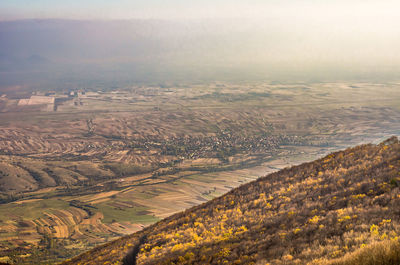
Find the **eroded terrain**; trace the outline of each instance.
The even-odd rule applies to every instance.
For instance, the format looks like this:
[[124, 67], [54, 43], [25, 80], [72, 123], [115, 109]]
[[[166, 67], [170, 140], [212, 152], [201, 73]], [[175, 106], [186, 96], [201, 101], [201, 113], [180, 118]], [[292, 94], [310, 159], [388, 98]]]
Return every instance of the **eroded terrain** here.
[[382, 84], [327, 83], [319, 84], [276, 84], [266, 83], [236, 84], [214, 83], [209, 85], [157, 87], [129, 87], [110, 90], [78, 89], [67, 91], [39, 91], [32, 95], [3, 95], [0, 99], [0, 237], [0, 261], [29, 262], [51, 262], [72, 256], [93, 246], [141, 229], [145, 226], [174, 213], [209, 200], [233, 188], [272, 171], [313, 159], [335, 150], [360, 143], [376, 141], [393, 134], [400, 134], [400, 83]]

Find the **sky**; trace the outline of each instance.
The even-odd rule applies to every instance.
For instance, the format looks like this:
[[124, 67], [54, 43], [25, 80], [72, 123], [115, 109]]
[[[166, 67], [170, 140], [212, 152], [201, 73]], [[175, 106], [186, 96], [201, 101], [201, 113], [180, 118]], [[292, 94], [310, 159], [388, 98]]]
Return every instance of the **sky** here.
[[241, 0], [111, 0], [70, 0], [66, 1], [52, 0], [0, 0], [0, 20], [12, 20], [37, 18], [42, 19], [51, 18], [74, 19], [188, 19], [217, 18], [256, 18], [279, 17], [324, 17], [328, 16], [349, 18], [370, 17], [395, 17], [400, 9], [400, 1], [392, 0], [249, 0], [245, 1]]
[[[400, 80], [400, 29], [400, 0], [108, 0], [0, 0], [0, 86], [7, 76], [14, 83], [24, 79], [19, 75], [9, 75], [10, 70], [27, 75], [27, 69], [33, 69], [32, 61], [45, 61], [49, 70], [59, 69], [61, 80], [71, 80], [69, 73], [76, 68], [70, 64], [80, 65], [86, 72], [75, 79], [101, 80], [107, 73], [112, 80], [121, 79], [117, 72], [129, 77], [134, 73], [144, 78], [153, 78], [156, 74], [184, 76], [183, 72], [189, 70], [197, 76], [218, 73], [233, 77], [240, 73], [248, 73], [272, 79], [281, 77], [306, 78], [353, 78], [390, 75]], [[32, 73], [37, 79], [43, 80], [51, 75], [43, 71], [43, 76]], [[92, 77], [87, 73], [90, 69], [96, 76]], [[94, 67], [104, 67], [98, 71]]]

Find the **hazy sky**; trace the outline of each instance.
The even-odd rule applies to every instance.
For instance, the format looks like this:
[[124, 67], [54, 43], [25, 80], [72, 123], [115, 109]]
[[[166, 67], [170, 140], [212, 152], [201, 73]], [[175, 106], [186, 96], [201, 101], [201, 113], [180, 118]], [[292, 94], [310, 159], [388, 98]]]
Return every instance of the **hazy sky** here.
[[[208, 73], [223, 73], [229, 76], [247, 72], [252, 74], [258, 71], [260, 76], [268, 78], [298, 76], [309, 78], [331, 76], [338, 78], [352, 78], [390, 75], [400, 78], [400, 27], [400, 0], [106, 0], [0, 0], [0, 20], [16, 20], [0, 23], [0, 74], [2, 68], [7, 78], [13, 77], [15, 82], [22, 80], [20, 76], [7, 74], [11, 70], [25, 73], [34, 61], [46, 61], [53, 65], [49, 69], [56, 65], [72, 71], [69, 64], [76, 64], [95, 73], [94, 66], [104, 68], [100, 80], [105, 71], [116, 80], [115, 69], [122, 69], [127, 76], [140, 72], [140, 78], [152, 77], [159, 73], [182, 75], [183, 70], [190, 69], [198, 76], [204, 76]], [[76, 20], [41, 20], [47, 18], [70, 19]], [[39, 20], [18, 21], [17, 19], [33, 19]], [[134, 19], [163, 19], [159, 20], [138, 20]], [[83, 77], [89, 76], [85, 71]]]
[[0, 0], [0, 20], [8, 20], [34, 18], [56, 18], [79, 19], [122, 19], [145, 18], [167, 19], [186, 18], [252, 18], [275, 17], [306, 17], [310, 16], [317, 17], [331, 16], [348, 18], [367, 17], [395, 17], [400, 9], [400, 2], [396, 0], [245, 0], [130, 0], [70, 0], [66, 1], [52, 0]]

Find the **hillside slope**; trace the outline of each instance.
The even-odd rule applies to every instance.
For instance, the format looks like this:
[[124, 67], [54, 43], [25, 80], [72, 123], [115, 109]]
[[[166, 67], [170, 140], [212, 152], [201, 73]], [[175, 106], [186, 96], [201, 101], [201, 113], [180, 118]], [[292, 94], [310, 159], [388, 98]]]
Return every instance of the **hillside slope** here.
[[[235, 189], [223, 196], [165, 219], [137, 233], [99, 247], [62, 264], [123, 264], [124, 257], [131, 251], [125, 261], [136, 257], [137, 264], [305, 264], [311, 262], [315, 264], [359, 264], [348, 262], [352, 259], [356, 260], [362, 249], [374, 249], [372, 244], [379, 244], [383, 250], [389, 244], [388, 253], [398, 246], [398, 235], [400, 231], [400, 142], [394, 137], [378, 145], [364, 145], [331, 154], [321, 159], [276, 172]], [[395, 259], [391, 264], [398, 264]]]

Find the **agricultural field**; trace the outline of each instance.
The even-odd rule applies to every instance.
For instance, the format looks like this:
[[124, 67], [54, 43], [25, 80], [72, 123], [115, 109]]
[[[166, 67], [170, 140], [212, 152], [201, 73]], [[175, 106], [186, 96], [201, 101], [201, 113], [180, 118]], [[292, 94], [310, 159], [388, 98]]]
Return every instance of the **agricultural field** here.
[[391, 135], [400, 135], [400, 83], [381, 84], [359, 83], [276, 84], [262, 82], [247, 84], [212, 83], [205, 85], [176, 85], [153, 87], [126, 87], [115, 89], [86, 88], [67, 91], [38, 91], [31, 95], [21, 94], [0, 96], [0, 261], [24, 263], [50, 263], [68, 258], [97, 245], [136, 231], [172, 214], [207, 201], [243, 184], [274, 171], [317, 158], [336, 150], [361, 143], [376, 142]]
[[95, 248], [76, 257], [66, 260], [62, 265], [133, 264], [262, 264], [285, 265], [312, 264], [317, 265], [350, 264], [355, 265], [400, 264], [399, 224], [400, 196], [399, 174], [400, 166], [400, 145], [397, 137], [392, 137], [377, 145], [367, 144], [332, 153], [322, 158], [278, 171], [236, 188], [219, 197], [166, 218], [138, 232]]

